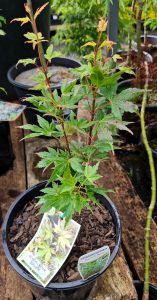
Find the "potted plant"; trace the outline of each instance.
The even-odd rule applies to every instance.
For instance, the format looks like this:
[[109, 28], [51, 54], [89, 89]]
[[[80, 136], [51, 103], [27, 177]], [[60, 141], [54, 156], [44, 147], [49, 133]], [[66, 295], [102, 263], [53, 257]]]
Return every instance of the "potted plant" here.
[[[35, 105], [38, 109], [55, 118], [57, 122], [49, 122], [38, 115], [38, 125], [25, 125], [21, 127], [32, 131], [27, 137], [33, 137], [42, 135], [57, 138], [62, 146], [57, 148], [50, 147], [45, 151], [38, 153], [40, 160], [37, 167], [45, 169], [51, 165], [52, 171], [48, 182], [43, 182], [27, 190], [17, 198], [8, 211], [3, 226], [3, 244], [5, 253], [13, 268], [30, 284], [34, 294], [60, 299], [61, 295], [63, 299], [84, 299], [91, 288], [92, 282], [106, 270], [115, 258], [120, 246], [121, 234], [121, 227], [118, 213], [113, 203], [106, 195], [107, 190], [98, 186], [97, 181], [100, 177], [98, 169], [101, 161], [107, 158], [109, 152], [114, 150], [117, 143], [117, 130], [127, 130], [127, 123], [122, 121], [124, 111], [136, 111], [136, 106], [126, 100], [126, 95], [130, 100], [142, 92], [137, 89], [130, 89], [117, 95], [118, 78], [126, 71], [131, 71], [127, 68], [121, 68], [117, 73], [113, 63], [117, 59], [116, 55], [111, 58], [103, 58], [101, 48], [106, 47], [109, 51], [112, 47], [112, 41], [102, 40], [102, 35], [107, 26], [107, 22], [101, 19], [98, 25], [98, 42], [91, 41], [86, 43], [83, 47], [91, 47], [92, 51], [85, 58], [87, 62], [75, 70], [81, 81], [80, 86], [74, 82], [64, 84], [61, 89], [61, 95], [51, 89], [50, 83], [44, 68], [40, 69], [45, 78], [42, 88], [43, 97], [30, 97], [29, 101]], [[45, 289], [16, 261], [17, 255], [31, 239], [39, 225], [41, 216], [36, 216], [36, 212], [45, 213], [53, 207], [63, 213], [63, 217], [67, 224], [72, 217], [80, 223], [82, 227], [73, 251], [57, 276]], [[76, 269], [79, 256], [102, 246], [107, 242], [104, 238], [103, 229], [108, 231], [107, 239], [111, 250], [110, 260], [100, 273], [85, 280], [81, 280]], [[68, 120], [64, 118], [63, 109], [68, 108], [76, 108], [76, 103], [82, 99], [85, 112], [85, 118], [76, 119], [72, 110]], [[32, 13], [30, 0], [26, 4], [27, 21], [31, 22]], [[31, 40], [31, 35], [27, 35], [29, 43], [38, 44], [38, 32]], [[99, 227], [97, 239], [92, 228], [93, 224]], [[50, 60], [53, 55], [49, 47], [47, 59]], [[37, 201], [36, 197], [40, 197], [39, 206], [36, 206]], [[105, 223], [110, 225], [110, 233], [106, 227]], [[25, 228], [34, 228], [33, 231]], [[34, 15], [32, 21], [36, 21]], [[26, 238], [25, 234], [30, 234]], [[87, 225], [89, 230], [86, 232]]]

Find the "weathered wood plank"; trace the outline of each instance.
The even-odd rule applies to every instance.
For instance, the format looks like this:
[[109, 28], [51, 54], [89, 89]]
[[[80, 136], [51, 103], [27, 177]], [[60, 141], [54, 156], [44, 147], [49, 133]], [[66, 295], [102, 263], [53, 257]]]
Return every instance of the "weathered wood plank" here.
[[[107, 186], [105, 187], [110, 188], [115, 192], [110, 194], [111, 199], [113, 200], [119, 211], [121, 218], [122, 223], [123, 233], [122, 239], [124, 247], [129, 257], [131, 263], [139, 278], [143, 281], [143, 263], [144, 251], [143, 247], [144, 243], [144, 231], [146, 216], [147, 211], [141, 199], [136, 193], [132, 184], [130, 180], [118, 161], [115, 156], [112, 155], [109, 161], [103, 163], [100, 168], [101, 174], [104, 178], [100, 180], [100, 185]], [[152, 225], [151, 238], [151, 283], [157, 287], [157, 227], [154, 221]]]
[[126, 262], [122, 250], [113, 263], [109, 270], [106, 271], [102, 277], [98, 280], [97, 281], [88, 299], [89, 300], [125, 300], [123, 299], [130, 300], [134, 300], [138, 299], [137, 296], [133, 283], [132, 278], [130, 271]]
[[[0, 205], [2, 212], [2, 216], [4, 217], [7, 210], [18, 194], [25, 190], [26, 186], [25, 165], [24, 150], [23, 143], [19, 142], [23, 135], [22, 130], [16, 127], [21, 125], [21, 119], [17, 121], [10, 124], [11, 130], [11, 134], [13, 145], [13, 149], [15, 157], [13, 168], [6, 173], [6, 175], [0, 177]], [[32, 300], [32, 295], [28, 287], [24, 281], [20, 279], [18, 275], [12, 270], [6, 258], [2, 249], [2, 242], [0, 236], [0, 287], [1, 285], [0, 292], [0, 299], [7, 300]]]

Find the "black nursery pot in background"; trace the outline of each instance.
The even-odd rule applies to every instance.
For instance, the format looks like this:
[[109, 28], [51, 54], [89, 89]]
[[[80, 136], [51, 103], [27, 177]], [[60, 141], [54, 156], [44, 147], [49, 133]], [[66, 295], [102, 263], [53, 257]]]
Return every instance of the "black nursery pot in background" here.
[[[16, 97], [14, 90], [7, 80], [7, 72], [12, 65], [18, 63], [16, 62], [20, 59], [33, 57], [37, 55], [36, 51], [34, 52], [31, 46], [25, 43], [26, 39], [23, 35], [29, 31], [32, 31], [31, 25], [27, 24], [21, 27], [19, 22], [10, 23], [14, 18], [23, 17], [27, 14], [24, 9], [24, 3], [26, 3], [26, 0], [22, 1], [12, 0], [0, 0], [0, 7], [1, 11], [0, 14], [6, 18], [6, 25], [3, 27], [6, 33], [6, 35], [0, 38], [0, 44], [1, 42], [0, 51], [0, 86], [3, 86], [7, 91], [7, 96], [3, 95], [9, 99], [15, 99]], [[46, 40], [49, 40], [50, 36], [50, 5], [48, 5], [37, 19], [37, 23], [38, 29], [42, 33]], [[32, 4], [34, 11], [48, 1], [46, 0], [32, 0]], [[45, 42], [42, 46], [46, 46]]]
[[[139, 281], [135, 281], [135, 286], [137, 291], [138, 297], [139, 300], [142, 300], [143, 290], [143, 283]], [[150, 284], [150, 288], [149, 290], [150, 294], [149, 296], [149, 300], [157, 300], [157, 288], [151, 285]]]
[[[149, 33], [146, 38], [147, 43], [152, 45], [157, 46], [157, 36], [153, 35], [149, 35]], [[143, 44], [144, 41], [144, 35], [141, 35], [141, 40]]]
[[0, 175], [1, 175], [7, 171], [12, 165], [13, 164], [14, 156], [13, 152], [11, 139], [10, 135], [10, 131], [9, 124], [8, 122], [0, 122]]
[[[30, 95], [41, 96], [41, 92], [39, 91], [31, 90], [30, 86], [20, 83], [16, 81], [16, 77], [23, 72], [33, 69], [31, 65], [26, 66], [26, 67], [21, 64], [17, 67], [15, 65], [10, 68], [8, 72], [8, 79], [9, 81], [13, 86], [16, 92], [18, 99], [21, 100], [26, 97]], [[37, 116], [35, 115], [39, 115], [43, 116], [43, 113], [40, 113], [36, 111], [33, 105], [26, 101], [22, 101], [22, 104], [26, 105], [27, 107], [24, 112], [28, 123], [37, 125]], [[64, 67], [69, 68], [76, 68], [80, 67], [81, 64], [77, 61], [73, 59], [67, 58], [54, 58], [52, 61], [51, 65]], [[57, 85], [52, 87], [52, 90], [57, 90], [60, 95], [61, 93], [61, 85]], [[65, 117], [66, 119], [69, 115], [70, 111], [66, 111], [65, 113]], [[49, 121], [53, 120], [51, 119], [53, 118], [47, 117], [45, 118]]]
[[6, 256], [12, 267], [30, 286], [33, 293], [37, 299], [43, 297], [47, 297], [51, 300], [83, 300], [87, 299], [87, 297], [93, 285], [97, 278], [103, 274], [112, 263], [116, 256], [119, 250], [121, 241], [121, 224], [120, 220], [119, 215], [116, 208], [110, 199], [107, 199], [100, 195], [96, 195], [98, 199], [104, 207], [108, 209], [112, 217], [115, 226], [116, 232], [116, 243], [107, 265], [100, 273], [92, 277], [85, 281], [81, 279], [76, 281], [63, 283], [55, 283], [51, 282], [46, 288], [43, 288], [38, 281], [21, 266], [12, 256], [9, 247], [8, 235], [9, 229], [15, 216], [25, 205], [35, 197], [39, 196], [42, 193], [40, 192], [45, 186], [46, 182], [42, 182], [30, 188], [20, 195], [14, 203], [13, 203], [8, 211], [3, 224], [2, 234], [3, 236], [3, 246]]

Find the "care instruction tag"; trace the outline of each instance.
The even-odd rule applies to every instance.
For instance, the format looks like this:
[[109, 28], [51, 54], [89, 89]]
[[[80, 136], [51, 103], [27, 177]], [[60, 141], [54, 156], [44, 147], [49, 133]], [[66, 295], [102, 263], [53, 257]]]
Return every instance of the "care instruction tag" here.
[[26, 107], [26, 106], [18, 104], [2, 101], [0, 101], [0, 121], [15, 121], [22, 113]]
[[78, 263], [78, 270], [83, 280], [85, 280], [95, 275], [101, 271], [108, 263], [110, 256], [110, 249], [108, 246], [104, 246], [94, 251], [88, 253], [80, 257]]
[[17, 259], [25, 268], [28, 271], [39, 281], [41, 285], [45, 287], [53, 278], [57, 273], [69, 255], [72, 249], [79, 232], [81, 226], [76, 222], [72, 219], [65, 227], [65, 220], [61, 218], [62, 213], [56, 212], [55, 213], [55, 209], [51, 209], [48, 213], [45, 213], [40, 224], [39, 228], [37, 232], [33, 238], [22, 252], [17, 258]]

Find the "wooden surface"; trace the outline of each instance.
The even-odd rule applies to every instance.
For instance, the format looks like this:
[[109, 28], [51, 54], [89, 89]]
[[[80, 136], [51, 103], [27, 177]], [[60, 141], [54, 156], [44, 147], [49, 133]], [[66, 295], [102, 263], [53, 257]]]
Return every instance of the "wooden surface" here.
[[[24, 151], [23, 143], [18, 141], [22, 138], [22, 132], [17, 126], [21, 124], [21, 120], [11, 123], [10, 128], [11, 126], [11, 133], [15, 158], [13, 166], [13, 169], [8, 171], [5, 176], [0, 176], [0, 206], [2, 213], [2, 218], [4, 217], [8, 209], [11, 204], [20, 193], [25, 190], [26, 186], [25, 166]], [[3, 251], [2, 246], [1, 233], [0, 236], [0, 300], [32, 300], [32, 296], [29, 289], [24, 281], [20, 279], [18, 275], [13, 271], [6, 258]]]
[[120, 254], [113, 263], [111, 267], [105, 272], [103, 276], [98, 279], [88, 299], [89, 300], [137, 300], [138, 298], [133, 284], [131, 275], [130, 271], [126, 262], [122, 251], [120, 251]]
[[[117, 207], [121, 217], [123, 231], [122, 240], [123, 244], [123, 248], [134, 270], [140, 279], [143, 280], [143, 262], [144, 252], [143, 248], [144, 242], [144, 232], [146, 216], [147, 211], [142, 201], [136, 193], [130, 180], [127, 175], [123, 170], [115, 156], [111, 156], [109, 161], [104, 162], [101, 166], [100, 170], [103, 177], [100, 182], [100, 185], [105, 186], [112, 189], [114, 192], [109, 195]], [[157, 287], [157, 227], [154, 221], [153, 221], [151, 233], [151, 283]]]

